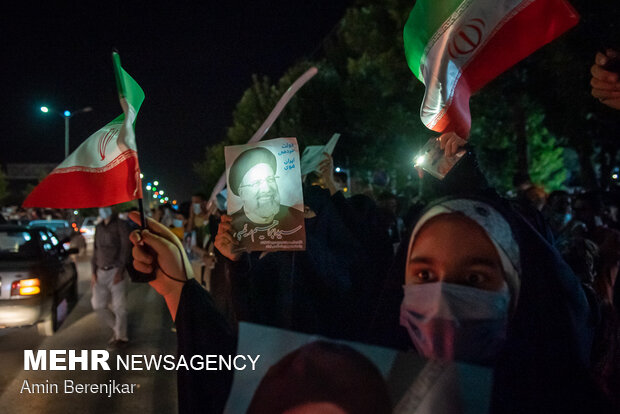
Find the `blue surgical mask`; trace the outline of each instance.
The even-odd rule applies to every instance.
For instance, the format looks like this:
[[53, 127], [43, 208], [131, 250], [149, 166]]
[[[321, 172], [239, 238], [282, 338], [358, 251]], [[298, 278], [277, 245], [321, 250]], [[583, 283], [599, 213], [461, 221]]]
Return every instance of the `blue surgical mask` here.
[[407, 329], [414, 345], [420, 354], [430, 359], [453, 360], [487, 365], [493, 363], [505, 341], [510, 295], [506, 284], [500, 291], [488, 291], [461, 285], [440, 282], [404, 285], [404, 297], [401, 307], [400, 324]]
[[183, 220], [177, 219], [173, 219], [173, 221], [172, 223], [174, 228], [179, 228], [183, 227]]
[[201, 204], [199, 203], [193, 203], [192, 206], [194, 214], [200, 214], [202, 210], [201, 209]]
[[104, 207], [106, 208], [99, 208], [99, 214], [101, 218], [105, 220], [111, 217], [113, 212], [112, 213], [112, 209], [108, 207]]

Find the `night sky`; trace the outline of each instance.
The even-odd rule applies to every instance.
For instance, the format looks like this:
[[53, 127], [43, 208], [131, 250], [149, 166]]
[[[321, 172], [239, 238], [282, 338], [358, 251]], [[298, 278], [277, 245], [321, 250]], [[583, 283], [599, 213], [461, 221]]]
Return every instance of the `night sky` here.
[[89, 136], [122, 112], [117, 98], [111, 60], [112, 49], [118, 49], [124, 68], [145, 90], [146, 98], [137, 118], [136, 133], [141, 167], [146, 179], [157, 178], [165, 190], [179, 200], [187, 199], [199, 184], [191, 165], [204, 158], [204, 146], [221, 140], [232, 121], [232, 113], [244, 90], [250, 86], [253, 72], [276, 80], [296, 61], [317, 52], [323, 39], [335, 26], [351, 1], [337, 0], [291, 1], [224, 1], [185, 5], [181, 2], [166, 6], [154, 6], [149, 2], [105, 1], [92, 8], [83, 2], [44, 2], [4, 6], [0, 21], [3, 91], [0, 163], [60, 163], [64, 156], [64, 121], [60, 116], [39, 112], [42, 104], [61, 112], [92, 106], [93, 112], [75, 115], [70, 121], [71, 152]]

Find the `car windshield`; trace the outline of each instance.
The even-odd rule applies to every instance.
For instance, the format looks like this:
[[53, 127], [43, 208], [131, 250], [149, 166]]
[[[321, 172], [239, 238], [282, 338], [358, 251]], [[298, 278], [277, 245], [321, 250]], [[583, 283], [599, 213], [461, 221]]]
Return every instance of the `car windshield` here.
[[51, 230], [56, 232], [59, 229], [63, 229], [69, 226], [68, 225], [67, 223], [62, 221], [51, 221], [41, 220], [39, 221], [33, 221], [29, 224], [32, 226], [43, 226]]
[[28, 231], [20, 230], [0, 230], [0, 256], [4, 257], [21, 258], [29, 258], [37, 256], [39, 249], [38, 243], [36, 237]]

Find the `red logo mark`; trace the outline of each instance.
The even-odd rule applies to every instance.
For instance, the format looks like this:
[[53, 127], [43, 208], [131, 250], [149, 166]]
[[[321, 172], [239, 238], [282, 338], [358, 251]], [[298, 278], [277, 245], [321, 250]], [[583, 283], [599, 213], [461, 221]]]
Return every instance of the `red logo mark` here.
[[98, 147], [99, 153], [101, 157], [101, 160], [104, 160], [105, 158], [106, 149], [108, 144], [114, 137], [118, 135], [120, 129], [112, 128], [102, 136], [100, 138], [98, 143]]
[[459, 29], [455, 36], [453, 36], [449, 45], [448, 50], [449, 54], [453, 59], [470, 54], [479, 46], [482, 41], [485, 27], [485, 23], [482, 19], [474, 18]]

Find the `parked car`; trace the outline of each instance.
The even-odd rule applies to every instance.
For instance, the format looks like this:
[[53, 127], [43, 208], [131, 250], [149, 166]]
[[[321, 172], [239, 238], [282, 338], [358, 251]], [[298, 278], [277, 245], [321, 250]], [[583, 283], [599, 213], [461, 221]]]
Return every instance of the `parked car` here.
[[41, 334], [50, 335], [55, 332], [66, 316], [70, 308], [78, 301], [78, 283], [76, 266], [68, 255], [77, 253], [77, 249], [65, 249], [56, 234], [45, 227], [38, 227], [7, 225], [0, 225], [0, 328], [36, 325]]
[[33, 220], [29, 222], [29, 226], [34, 227], [40, 226], [45, 227], [55, 233], [60, 239], [63, 243], [69, 240], [73, 236], [74, 230], [67, 220], [63, 220], [57, 219], [52, 219], [48, 220]]
[[94, 241], [95, 230], [98, 218], [99, 217], [86, 217], [80, 227], [80, 231], [85, 239], [87, 247], [93, 245]]

